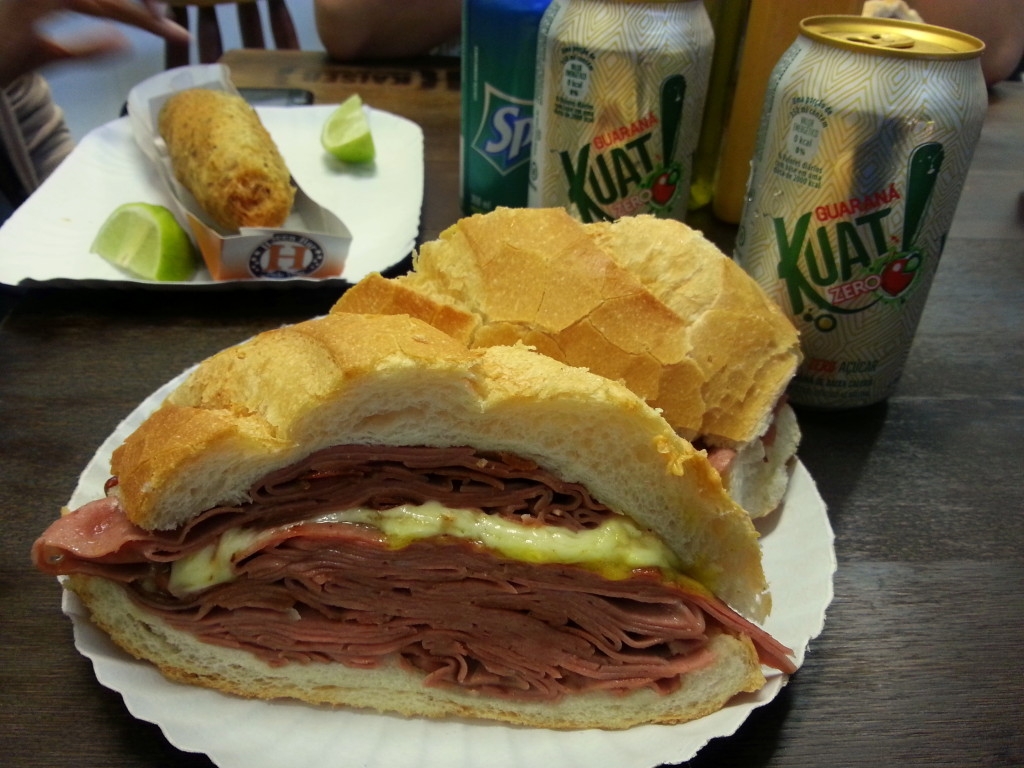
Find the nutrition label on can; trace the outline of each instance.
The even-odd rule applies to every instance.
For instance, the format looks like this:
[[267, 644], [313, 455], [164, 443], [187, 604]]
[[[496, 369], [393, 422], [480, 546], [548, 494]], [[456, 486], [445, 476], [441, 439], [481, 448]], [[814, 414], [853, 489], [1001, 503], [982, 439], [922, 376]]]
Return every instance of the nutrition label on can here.
[[831, 114], [831, 108], [819, 102], [816, 109], [810, 109], [802, 105], [800, 99], [795, 99], [791, 111], [792, 116], [784, 141], [783, 148], [773, 166], [773, 173], [789, 181], [815, 189], [821, 189], [824, 169], [816, 160], [822, 136], [829, 123], [827, 115]]
[[562, 118], [587, 123], [593, 123], [595, 119], [595, 107], [591, 100], [591, 87], [593, 76], [595, 53], [583, 47], [573, 45], [563, 52], [561, 83], [560, 91], [555, 98], [554, 113]]

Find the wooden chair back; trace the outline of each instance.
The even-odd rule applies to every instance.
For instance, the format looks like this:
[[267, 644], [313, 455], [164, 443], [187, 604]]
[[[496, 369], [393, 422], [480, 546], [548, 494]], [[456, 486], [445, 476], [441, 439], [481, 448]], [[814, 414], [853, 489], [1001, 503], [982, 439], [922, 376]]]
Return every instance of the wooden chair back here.
[[[187, 2], [180, 0], [167, 0], [168, 15], [175, 21], [190, 31], [195, 40], [199, 63], [214, 63], [220, 58], [225, 49], [215, 5], [236, 5], [242, 48], [266, 48], [263, 20], [260, 4], [265, 6], [275, 47], [279, 49], [299, 49], [299, 43], [292, 17], [284, 0], [194, 0]], [[190, 45], [167, 43], [165, 50], [165, 65], [167, 69], [191, 64]]]

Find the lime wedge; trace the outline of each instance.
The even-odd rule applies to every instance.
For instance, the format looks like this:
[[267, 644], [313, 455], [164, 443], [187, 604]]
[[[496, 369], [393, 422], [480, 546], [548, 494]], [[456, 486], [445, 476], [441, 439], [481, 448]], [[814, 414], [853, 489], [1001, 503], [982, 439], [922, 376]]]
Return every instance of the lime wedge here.
[[126, 203], [114, 210], [100, 228], [90, 248], [91, 252], [143, 279], [159, 281], [186, 281], [193, 275], [198, 265], [197, 252], [187, 234], [168, 209], [162, 206], [144, 203]]
[[359, 94], [354, 94], [341, 103], [329, 116], [322, 129], [321, 142], [325, 150], [338, 159], [347, 163], [369, 163], [375, 158], [375, 148], [369, 124]]

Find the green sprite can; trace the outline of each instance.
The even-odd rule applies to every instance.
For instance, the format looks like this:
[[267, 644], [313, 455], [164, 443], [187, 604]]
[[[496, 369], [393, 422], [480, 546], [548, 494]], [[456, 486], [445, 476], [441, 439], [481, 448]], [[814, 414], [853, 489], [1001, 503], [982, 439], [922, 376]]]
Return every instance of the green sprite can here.
[[531, 207], [564, 207], [581, 221], [613, 220], [626, 215], [646, 214], [683, 219], [687, 211], [693, 159], [699, 135], [712, 60], [714, 32], [702, 0], [553, 0], [541, 22], [537, 50], [537, 83], [534, 96], [534, 140], [531, 159], [529, 203]]
[[485, 213], [499, 206], [526, 207], [528, 200], [528, 179], [530, 152], [533, 134], [533, 96], [537, 38], [540, 19], [551, 0], [463, 0], [461, 91], [461, 157], [460, 194], [464, 214]]
[[986, 112], [987, 95], [979, 60], [984, 45], [974, 37], [942, 28], [902, 21], [854, 16], [824, 16], [805, 19], [795, 42], [780, 59], [770, 78], [736, 247], [735, 258], [789, 315], [800, 332], [804, 359], [789, 390], [795, 404], [828, 409], [860, 407], [884, 400], [894, 391], [906, 360], [949, 229]]

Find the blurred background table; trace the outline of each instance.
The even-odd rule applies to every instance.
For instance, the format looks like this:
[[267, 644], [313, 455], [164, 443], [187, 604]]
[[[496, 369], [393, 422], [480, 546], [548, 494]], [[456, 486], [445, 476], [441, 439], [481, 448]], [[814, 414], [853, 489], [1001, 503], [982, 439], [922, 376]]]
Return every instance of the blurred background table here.
[[[839, 563], [835, 598], [822, 636], [812, 643], [804, 666], [774, 702], [754, 713], [733, 737], [713, 741], [689, 764], [694, 768], [733, 766], [1024, 766], [1024, 662], [1021, 639], [1024, 620], [1024, 496], [1018, 483], [1024, 463], [1024, 210], [1024, 84], [1004, 83], [991, 93], [990, 113], [900, 390], [884, 405], [843, 414], [801, 412], [804, 439], [800, 452], [829, 506]], [[76, 652], [55, 581], [34, 572], [28, 560], [31, 543], [68, 499], [81, 471], [104, 438], [147, 395], [194, 362], [260, 331], [326, 311], [343, 288], [336, 283], [313, 287], [247, 286], [186, 290], [123, 286], [56, 287], [42, 284], [0, 288], [5, 316], [0, 329], [0, 500], [5, 532], [0, 542], [0, 718], [4, 767], [211, 766], [206, 756], [182, 753], [167, 743], [156, 726], [133, 719], [119, 696], [96, 682], [90, 663]], [[297, 87], [311, 91], [318, 103], [332, 103], [358, 91], [369, 105], [409, 117], [423, 125], [427, 182], [420, 240], [433, 238], [458, 217], [458, 62], [449, 60], [353, 65], [331, 64], [320, 54], [234, 51], [224, 57], [241, 87]], [[734, 231], [699, 210], [690, 220], [729, 251]]]

